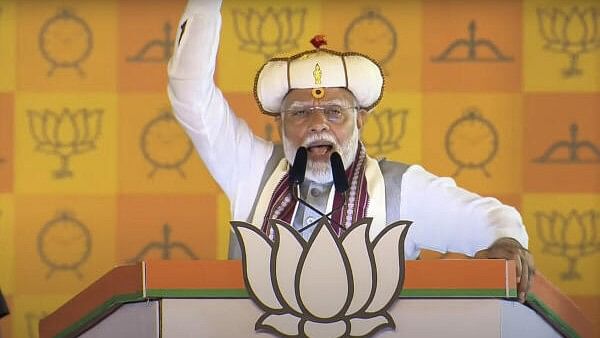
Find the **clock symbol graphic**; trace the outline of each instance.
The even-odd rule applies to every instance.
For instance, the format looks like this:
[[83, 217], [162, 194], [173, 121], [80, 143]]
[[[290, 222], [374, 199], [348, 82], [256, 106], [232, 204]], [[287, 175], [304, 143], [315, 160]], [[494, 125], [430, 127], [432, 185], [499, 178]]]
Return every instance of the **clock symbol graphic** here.
[[45, 278], [49, 279], [55, 271], [61, 270], [74, 272], [80, 280], [83, 277], [79, 269], [88, 259], [91, 253], [92, 240], [89, 229], [80, 221], [74, 217], [67, 211], [59, 212], [57, 217], [44, 224], [38, 235], [37, 242], [38, 253], [43, 263], [51, 268]]
[[161, 169], [168, 170], [176, 170], [182, 178], [186, 178], [185, 174], [181, 168], [184, 163], [188, 161], [193, 152], [193, 144], [187, 136], [173, 116], [169, 111], [164, 111], [146, 124], [142, 131], [140, 139], [140, 146], [143, 156], [153, 167], [148, 176], [153, 177], [157, 170]]
[[451, 161], [457, 165], [457, 169], [453, 176], [456, 177], [464, 169], [480, 169], [487, 178], [491, 176], [486, 167], [494, 158], [498, 152], [499, 142], [498, 134], [493, 124], [488, 120], [475, 108], [471, 108], [466, 111], [464, 115], [452, 123], [448, 129], [445, 138], [445, 145], [446, 151]]
[[378, 10], [368, 9], [361, 15], [355, 18], [348, 26], [345, 32], [344, 41], [344, 46], [347, 51], [360, 52], [367, 54], [378, 62], [382, 67], [393, 58], [397, 47], [397, 34], [395, 28], [387, 18], [380, 14]]
[[48, 76], [52, 76], [57, 68], [72, 68], [76, 69], [81, 77], [86, 76], [79, 65], [90, 56], [93, 44], [93, 37], [92, 32], [88, 24], [80, 17], [74, 14], [68, 9], [61, 9], [55, 16], [51, 17], [42, 25], [38, 38], [39, 48], [43, 58], [47, 60], [50, 65]]

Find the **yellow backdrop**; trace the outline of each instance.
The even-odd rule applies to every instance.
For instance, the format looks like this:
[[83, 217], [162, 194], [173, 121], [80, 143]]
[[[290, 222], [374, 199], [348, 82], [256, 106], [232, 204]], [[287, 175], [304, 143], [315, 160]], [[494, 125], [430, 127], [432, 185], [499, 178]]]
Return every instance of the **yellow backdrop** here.
[[[360, 51], [376, 58], [387, 73], [384, 99], [372, 114], [362, 137], [371, 155], [411, 163], [420, 163], [438, 175], [454, 176], [460, 185], [482, 194], [495, 196], [521, 210], [539, 270], [595, 318], [600, 318], [600, 29], [600, 6], [597, 1], [415, 1], [234, 1], [224, 0], [221, 48], [215, 78], [233, 107], [260, 136], [277, 141], [276, 123], [258, 113], [251, 91], [256, 70], [269, 57], [287, 55], [310, 48], [309, 39], [316, 34], [326, 34], [331, 49]], [[112, 267], [145, 258], [186, 259], [225, 259], [229, 215], [226, 198], [207, 172], [172, 115], [166, 92], [166, 67], [184, 1], [114, 0], [0, 1], [0, 287], [10, 303], [12, 313], [0, 326], [5, 337], [37, 337], [37, 321]]]

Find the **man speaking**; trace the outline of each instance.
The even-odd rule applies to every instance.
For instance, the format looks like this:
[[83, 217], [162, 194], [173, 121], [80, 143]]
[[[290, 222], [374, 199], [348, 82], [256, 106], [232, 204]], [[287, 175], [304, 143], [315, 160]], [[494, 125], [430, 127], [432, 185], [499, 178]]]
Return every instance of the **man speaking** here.
[[[318, 36], [313, 39], [314, 48], [288, 58], [273, 58], [262, 66], [256, 76], [254, 94], [260, 110], [277, 120], [283, 145], [276, 145], [255, 136], [245, 122], [236, 116], [213, 81], [221, 24], [220, 1], [190, 0], [180, 21], [172, 59], [169, 64], [169, 95], [176, 117], [188, 134], [208, 169], [230, 201], [233, 219], [249, 222], [271, 235], [267, 220], [273, 218], [286, 221], [308, 239], [318, 219], [328, 214], [338, 235], [353, 223], [365, 217], [373, 218], [370, 235], [373, 239], [388, 224], [403, 219], [413, 222], [405, 241], [405, 257], [416, 260], [422, 248], [443, 252], [457, 252], [480, 258], [503, 258], [516, 260], [519, 285], [519, 297], [523, 302], [533, 274], [533, 260], [527, 249], [528, 237], [520, 215], [514, 208], [502, 204], [496, 199], [482, 197], [458, 187], [452, 179], [437, 177], [418, 165], [411, 165], [370, 158], [360, 139], [360, 132], [370, 112], [383, 96], [384, 77], [380, 67], [367, 56], [351, 52], [343, 53], [326, 49], [322, 37]], [[230, 258], [240, 257], [239, 246], [231, 235]]]

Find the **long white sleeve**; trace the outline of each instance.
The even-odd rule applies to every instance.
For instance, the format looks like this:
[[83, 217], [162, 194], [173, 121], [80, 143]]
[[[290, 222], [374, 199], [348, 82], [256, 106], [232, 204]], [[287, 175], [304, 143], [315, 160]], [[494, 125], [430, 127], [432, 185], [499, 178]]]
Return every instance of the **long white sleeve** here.
[[520, 242], [526, 249], [528, 245], [528, 236], [519, 213], [512, 207], [504, 205], [494, 198], [480, 196], [456, 186], [453, 179], [445, 177], [438, 177], [428, 172], [420, 166], [414, 164], [405, 173], [402, 180], [400, 210], [403, 219], [415, 221], [409, 231], [405, 244], [405, 251], [410, 258], [415, 258], [420, 249], [429, 249], [442, 252], [457, 252], [473, 256], [477, 251], [487, 248], [497, 239], [503, 237], [511, 237]]
[[245, 122], [237, 117], [224, 98], [222, 93], [216, 86], [213, 79], [219, 42], [219, 37], [221, 24], [220, 1], [191, 0], [188, 4], [180, 20], [173, 54], [168, 67], [169, 84], [168, 93], [176, 117], [186, 131], [211, 174], [223, 190], [231, 202], [234, 219], [245, 219], [251, 209], [253, 200], [258, 190], [262, 173], [273, 149], [273, 144], [255, 136]]

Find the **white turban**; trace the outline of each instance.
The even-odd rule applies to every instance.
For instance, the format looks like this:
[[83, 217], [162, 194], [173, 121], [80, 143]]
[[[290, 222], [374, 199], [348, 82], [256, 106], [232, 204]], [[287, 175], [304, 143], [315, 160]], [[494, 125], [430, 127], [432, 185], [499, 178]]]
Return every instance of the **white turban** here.
[[326, 49], [318, 48], [286, 58], [274, 58], [265, 63], [256, 75], [255, 81], [254, 94], [262, 112], [271, 115], [278, 115], [283, 99], [291, 89], [320, 88], [329, 88], [336, 87], [348, 89], [356, 98], [360, 107], [369, 110], [375, 106], [381, 99], [383, 91], [383, 73], [379, 65], [368, 57], [354, 52], [342, 53]]

